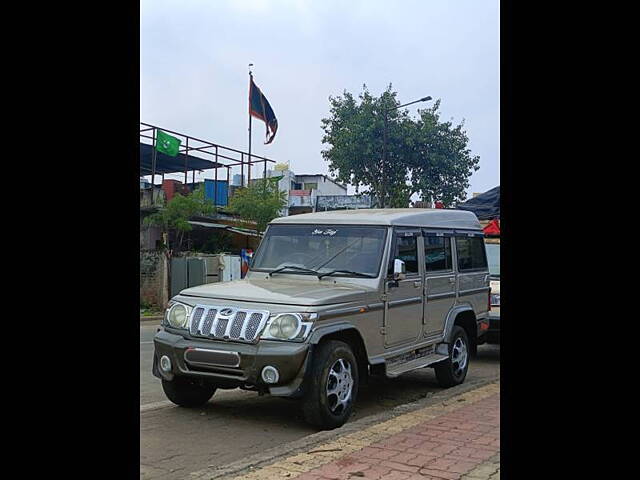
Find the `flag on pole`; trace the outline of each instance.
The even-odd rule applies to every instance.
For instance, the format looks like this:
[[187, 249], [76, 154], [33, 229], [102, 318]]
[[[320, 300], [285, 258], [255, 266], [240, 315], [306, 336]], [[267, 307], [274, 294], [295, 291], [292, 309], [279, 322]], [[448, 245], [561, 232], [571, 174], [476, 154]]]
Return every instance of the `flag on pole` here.
[[171, 136], [160, 130], [157, 131], [156, 148], [157, 151], [173, 157], [177, 156], [181, 142], [178, 138]]
[[251, 76], [250, 84], [249, 101], [249, 114], [254, 117], [264, 121], [266, 126], [266, 139], [265, 144], [268, 144], [272, 142], [275, 136], [278, 127], [278, 123], [272, 108], [264, 95], [255, 84]]

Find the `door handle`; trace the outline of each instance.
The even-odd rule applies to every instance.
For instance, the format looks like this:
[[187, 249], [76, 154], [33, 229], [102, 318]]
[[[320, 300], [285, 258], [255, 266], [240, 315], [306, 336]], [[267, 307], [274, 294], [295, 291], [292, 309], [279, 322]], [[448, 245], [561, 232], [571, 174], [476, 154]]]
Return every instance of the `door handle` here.
[[449, 278], [449, 283], [454, 284], [456, 280], [453, 276], [452, 278]]
[[413, 284], [415, 288], [417, 288], [421, 287], [422, 283], [422, 281], [420, 280], [416, 281], [415, 280]]

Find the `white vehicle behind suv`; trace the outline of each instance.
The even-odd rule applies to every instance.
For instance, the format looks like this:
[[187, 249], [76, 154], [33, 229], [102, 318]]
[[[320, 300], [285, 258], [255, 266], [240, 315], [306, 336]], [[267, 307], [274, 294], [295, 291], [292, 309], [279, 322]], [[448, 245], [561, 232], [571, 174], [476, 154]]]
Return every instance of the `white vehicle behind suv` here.
[[487, 255], [488, 265], [490, 273], [490, 280], [491, 294], [490, 299], [491, 309], [489, 313], [489, 329], [485, 332], [484, 337], [485, 342], [491, 344], [500, 344], [500, 245], [499, 240], [491, 239], [485, 239], [485, 246]]

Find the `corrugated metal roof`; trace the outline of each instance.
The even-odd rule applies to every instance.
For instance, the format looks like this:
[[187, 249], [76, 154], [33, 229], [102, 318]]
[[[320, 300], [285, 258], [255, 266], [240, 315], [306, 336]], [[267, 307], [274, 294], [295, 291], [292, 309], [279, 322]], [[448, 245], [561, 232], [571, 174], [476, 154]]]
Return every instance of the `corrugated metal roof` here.
[[229, 228], [229, 225], [221, 224], [206, 222], [192, 221], [188, 221], [189, 224], [194, 225], [211, 228], [225, 229]]
[[[185, 162], [188, 170], [206, 170], [216, 168], [216, 165], [220, 167], [225, 165], [191, 155], [179, 154], [175, 157], [171, 157], [157, 151], [156, 160], [156, 168], [155, 173], [161, 175], [161, 174], [185, 172]], [[153, 146], [140, 142], [140, 175], [150, 175], [152, 172], [152, 166]]]
[[247, 236], [262, 237], [254, 230], [246, 229], [235, 227], [225, 224], [220, 224], [211, 222], [193, 221], [188, 221], [189, 224], [203, 227], [208, 228], [221, 229], [230, 232]]

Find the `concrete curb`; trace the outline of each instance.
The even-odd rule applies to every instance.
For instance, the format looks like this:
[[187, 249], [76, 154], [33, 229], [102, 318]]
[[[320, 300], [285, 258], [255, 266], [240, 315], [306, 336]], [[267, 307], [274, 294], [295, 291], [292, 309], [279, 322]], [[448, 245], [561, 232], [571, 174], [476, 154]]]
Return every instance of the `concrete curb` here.
[[159, 324], [162, 321], [163, 317], [162, 315], [158, 316], [154, 316], [144, 317], [140, 317], [140, 323], [149, 323], [154, 322]]
[[260, 453], [246, 457], [242, 460], [218, 467], [214, 467], [190, 473], [190, 478], [206, 478], [211, 480], [215, 479], [228, 478], [244, 474], [251, 470], [263, 467], [299, 453], [307, 452], [317, 445], [327, 443], [339, 437], [357, 432], [395, 417], [410, 412], [438, 403], [443, 403], [453, 397], [495, 382], [500, 380], [500, 375], [470, 382], [438, 392], [434, 394], [430, 392], [426, 397], [412, 403], [397, 406], [387, 411], [372, 415], [346, 424], [338, 429], [327, 431], [321, 431], [292, 442], [272, 448]]

